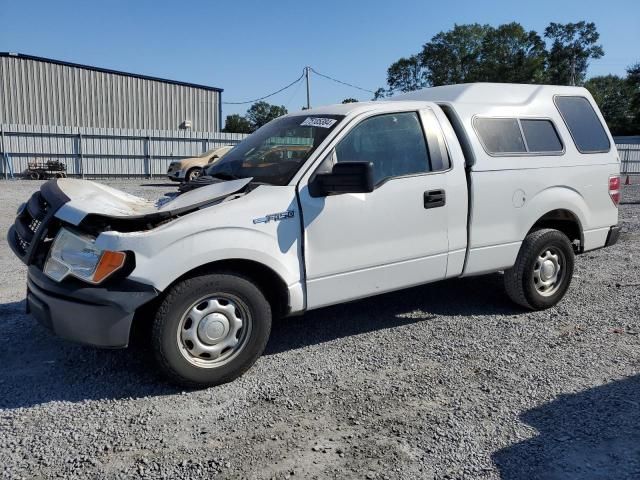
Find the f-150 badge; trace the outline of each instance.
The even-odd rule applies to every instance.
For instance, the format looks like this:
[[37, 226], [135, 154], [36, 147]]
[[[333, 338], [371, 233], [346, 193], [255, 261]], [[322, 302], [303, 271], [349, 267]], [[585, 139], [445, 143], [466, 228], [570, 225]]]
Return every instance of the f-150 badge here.
[[253, 224], [264, 223], [268, 223], [272, 221], [279, 221], [294, 217], [294, 211], [288, 209], [288, 211], [270, 214], [263, 217], [253, 219]]

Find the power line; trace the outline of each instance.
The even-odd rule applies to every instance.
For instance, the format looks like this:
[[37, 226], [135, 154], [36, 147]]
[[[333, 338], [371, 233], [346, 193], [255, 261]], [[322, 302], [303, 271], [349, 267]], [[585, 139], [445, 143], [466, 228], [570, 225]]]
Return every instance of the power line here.
[[327, 75], [321, 73], [316, 70], [312, 67], [309, 67], [311, 71], [320, 76], [335, 82], [363, 91], [370, 93], [374, 93], [375, 95], [375, 92], [352, 84], [338, 80]]
[[274, 92], [255, 99], [238, 102], [222, 102], [223, 105], [241, 105], [253, 103], [272, 97], [290, 88], [299, 82], [307, 75], [307, 84], [308, 82], [308, 71], [311, 71], [317, 75], [324, 78], [343, 85], [369, 93], [375, 94], [375, 92], [371, 90], [346, 82], [337, 79], [319, 72], [312, 67], [305, 67], [301, 75], [295, 80], [285, 86]]
[[304, 71], [298, 78], [284, 87], [274, 92], [256, 99], [246, 101], [238, 102], [222, 102], [222, 104], [233, 105], [239, 105], [253, 103], [260, 101], [273, 96], [289, 88], [298, 82], [301, 81], [305, 74]]

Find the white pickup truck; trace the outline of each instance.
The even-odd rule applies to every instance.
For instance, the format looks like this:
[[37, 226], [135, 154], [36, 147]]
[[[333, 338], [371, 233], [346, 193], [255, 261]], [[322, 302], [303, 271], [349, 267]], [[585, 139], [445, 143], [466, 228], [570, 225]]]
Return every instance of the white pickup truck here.
[[133, 322], [149, 322], [151, 341], [161, 368], [173, 381], [192, 386], [217, 385], [240, 376], [260, 357], [269, 337], [272, 319], [442, 279], [503, 271], [507, 295], [524, 308], [545, 309], [560, 301], [570, 284], [576, 254], [610, 245], [618, 240], [619, 161], [614, 144], [593, 98], [584, 88], [498, 84], [468, 84], [427, 89], [386, 101], [328, 106], [279, 117], [250, 136], [206, 172], [212, 183], [185, 193], [151, 202], [93, 182], [68, 179], [50, 180], [24, 204], [8, 234], [9, 245], [28, 267], [28, 311], [63, 338], [104, 347], [127, 347]]

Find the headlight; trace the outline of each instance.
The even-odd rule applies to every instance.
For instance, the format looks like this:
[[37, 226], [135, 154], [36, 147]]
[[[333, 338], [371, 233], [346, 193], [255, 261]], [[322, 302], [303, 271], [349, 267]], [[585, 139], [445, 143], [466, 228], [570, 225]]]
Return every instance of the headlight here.
[[123, 266], [127, 255], [123, 252], [104, 251], [95, 247], [95, 239], [89, 236], [80, 235], [63, 228], [57, 235], [54, 241], [45, 264], [44, 273], [51, 278], [59, 282], [69, 275], [94, 284], [100, 283]]

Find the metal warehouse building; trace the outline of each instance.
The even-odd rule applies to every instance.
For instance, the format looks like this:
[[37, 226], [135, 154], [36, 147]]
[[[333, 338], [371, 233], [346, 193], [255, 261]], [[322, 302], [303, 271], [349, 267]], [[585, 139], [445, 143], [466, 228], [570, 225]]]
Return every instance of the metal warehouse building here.
[[189, 129], [200, 132], [219, 132], [221, 128], [221, 97], [222, 89], [83, 65], [20, 54], [0, 52], [0, 124], [8, 124], [164, 130]]

